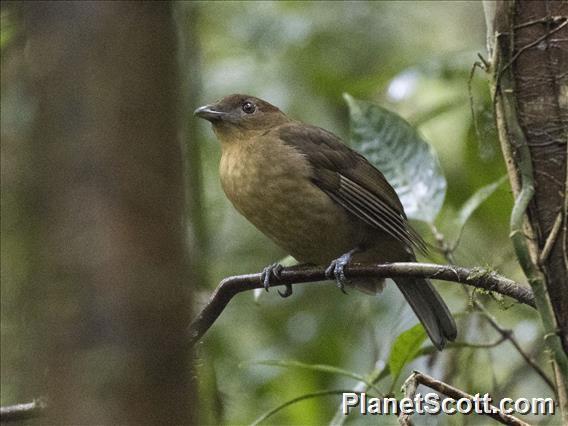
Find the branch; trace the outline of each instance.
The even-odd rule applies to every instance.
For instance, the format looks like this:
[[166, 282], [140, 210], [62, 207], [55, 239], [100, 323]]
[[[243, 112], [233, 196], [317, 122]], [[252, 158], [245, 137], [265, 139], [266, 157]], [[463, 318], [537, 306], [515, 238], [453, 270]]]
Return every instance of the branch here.
[[[528, 306], [535, 307], [534, 297], [530, 289], [493, 272], [477, 268], [470, 269], [451, 265], [442, 265], [423, 263], [393, 263], [378, 265], [355, 265], [346, 267], [346, 273], [352, 278], [374, 277], [379, 278], [405, 277], [428, 278], [464, 284], [494, 292], [510, 297]], [[218, 286], [211, 296], [209, 301], [189, 326], [189, 336], [188, 343], [193, 346], [211, 327], [234, 296], [242, 292], [263, 287], [260, 273], [226, 277]], [[313, 266], [297, 266], [283, 269], [279, 278], [272, 277], [271, 287], [305, 284], [327, 280], [324, 268]], [[30, 403], [1, 407], [1, 422], [24, 419], [38, 416], [45, 408], [45, 402], [38, 400]]]
[[[492, 327], [502, 336], [502, 339], [508, 340], [530, 367], [532, 367], [536, 372], [554, 392], [555, 389], [554, 384], [548, 377], [544, 371], [521, 347], [512, 330], [503, 328], [479, 300], [473, 299], [473, 304], [487, 320]], [[435, 226], [431, 223], [431, 228], [439, 247], [447, 261], [452, 265], [455, 263], [454, 252], [457, 247], [459, 239], [456, 239], [456, 243], [451, 247], [448, 244], [445, 237], [441, 232], [437, 230]], [[463, 291], [469, 296], [467, 289], [464, 286]], [[551, 231], [551, 237], [553, 232]]]
[[[356, 265], [346, 267], [346, 273], [352, 278], [372, 277], [379, 278], [407, 277], [428, 278], [464, 284], [505, 295], [534, 308], [535, 304], [533, 295], [530, 289], [522, 286], [511, 280], [493, 272], [478, 268], [469, 269], [457, 266], [422, 263], [393, 263], [377, 265]], [[260, 273], [225, 278], [218, 286], [203, 309], [192, 322], [189, 328], [189, 344], [193, 345], [205, 334], [217, 319], [233, 297], [238, 293], [263, 287]], [[271, 286], [297, 285], [327, 280], [323, 267], [302, 266], [283, 269], [279, 278], [272, 278]]]
[[[474, 400], [473, 396], [461, 390], [441, 381], [437, 380], [430, 376], [415, 370], [408, 379], [404, 382], [403, 389], [406, 397], [414, 399], [417, 387], [421, 384], [456, 400], [464, 398]], [[513, 416], [501, 412], [497, 407], [490, 405], [488, 412], [482, 412], [486, 415], [503, 424], [521, 426], [529, 426], [528, 424]], [[409, 415], [404, 413], [399, 416], [399, 423], [403, 426], [411, 425]]]
[[479, 301], [474, 300], [474, 305], [488, 321], [491, 325], [502, 337], [510, 342], [525, 361], [543, 380], [554, 392], [555, 389], [554, 384], [544, 371], [532, 358], [532, 357], [523, 350], [515, 336], [512, 330], [503, 328]]

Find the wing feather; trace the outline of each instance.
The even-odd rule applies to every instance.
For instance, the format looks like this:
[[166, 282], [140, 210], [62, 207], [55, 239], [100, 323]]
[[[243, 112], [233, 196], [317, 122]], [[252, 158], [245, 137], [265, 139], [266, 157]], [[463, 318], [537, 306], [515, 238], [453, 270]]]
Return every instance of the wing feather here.
[[364, 217], [369, 217], [373, 219], [371, 225], [381, 229], [410, 247], [414, 247], [422, 252], [426, 252], [426, 247], [424, 242], [420, 236], [410, 227], [405, 217], [401, 213], [394, 210], [391, 206], [375, 195], [358, 184], [345, 177], [340, 174], [340, 182], [339, 193], [346, 200], [358, 208], [360, 213], [364, 213]]
[[313, 172], [312, 181], [333, 200], [353, 215], [372, 227], [387, 233], [408, 247], [417, 249], [422, 252], [426, 252], [426, 245], [420, 236], [410, 227], [397, 194], [381, 172], [374, 167], [361, 155], [347, 146], [335, 135], [321, 128], [296, 122], [292, 122], [279, 127], [278, 134], [281, 140], [295, 148], [305, 156], [311, 164]]

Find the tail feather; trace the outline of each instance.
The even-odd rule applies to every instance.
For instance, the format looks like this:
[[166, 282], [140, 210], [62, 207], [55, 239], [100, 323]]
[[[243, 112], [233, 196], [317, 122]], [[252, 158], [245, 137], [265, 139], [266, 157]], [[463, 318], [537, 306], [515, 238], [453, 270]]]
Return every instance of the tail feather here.
[[427, 333], [435, 346], [438, 350], [442, 350], [446, 342], [455, 340], [457, 333], [456, 324], [447, 306], [438, 293], [429, 281], [425, 279], [405, 278], [396, 278], [395, 282], [400, 290], [423, 325]]

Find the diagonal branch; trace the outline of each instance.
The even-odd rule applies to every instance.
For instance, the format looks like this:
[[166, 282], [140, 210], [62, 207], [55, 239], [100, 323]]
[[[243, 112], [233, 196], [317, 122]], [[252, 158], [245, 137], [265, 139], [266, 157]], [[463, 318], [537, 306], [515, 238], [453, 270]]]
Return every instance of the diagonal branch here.
[[524, 350], [520, 345], [512, 330], [503, 328], [479, 301], [475, 300], [474, 303], [475, 306], [487, 320], [496, 331], [505, 339], [509, 341], [524, 360], [543, 380], [554, 392], [555, 387], [553, 382], [535, 360], [527, 353]]
[[[404, 382], [403, 389], [406, 397], [413, 399], [416, 393], [417, 387], [421, 384], [452, 398], [458, 400], [463, 398], [467, 399], [474, 400], [473, 396], [461, 390], [421, 372], [414, 371], [408, 379]], [[489, 405], [488, 410], [482, 413], [492, 418], [502, 424], [518, 426], [529, 426], [527, 423], [511, 415], [504, 413], [492, 405]], [[411, 424], [410, 419], [408, 414], [401, 414], [399, 417], [399, 424], [402, 426], [407, 426]]]
[[[380, 278], [405, 277], [428, 278], [464, 284], [505, 295], [534, 308], [534, 298], [531, 290], [493, 272], [479, 268], [470, 269], [451, 265], [442, 265], [423, 263], [391, 263], [391, 264], [347, 266], [346, 273], [353, 278], [371, 277]], [[189, 344], [193, 345], [208, 331], [234, 296], [238, 293], [263, 287], [260, 273], [226, 277], [218, 286], [211, 296], [209, 301], [189, 326]], [[284, 268], [279, 277], [271, 279], [271, 286], [279, 286], [304, 284], [327, 280], [323, 267], [312, 266]]]

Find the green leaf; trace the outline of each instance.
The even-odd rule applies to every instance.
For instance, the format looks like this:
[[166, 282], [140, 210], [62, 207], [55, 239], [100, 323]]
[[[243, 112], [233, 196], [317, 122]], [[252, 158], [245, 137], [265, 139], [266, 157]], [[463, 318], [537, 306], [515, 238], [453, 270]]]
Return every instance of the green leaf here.
[[381, 171], [397, 193], [404, 207], [406, 214], [410, 218], [432, 223], [442, 207], [447, 185], [436, 154], [433, 149], [408, 122], [398, 115], [372, 103], [355, 99], [345, 92], [344, 97], [349, 107], [351, 130], [351, 146], [361, 153], [376, 167]]
[[427, 336], [422, 324], [418, 324], [413, 327], [405, 331], [398, 336], [393, 344], [388, 361], [390, 372], [393, 378], [393, 389], [404, 367], [418, 356], [420, 352], [422, 343], [424, 342]]
[[506, 174], [494, 182], [479, 189], [463, 204], [458, 214], [457, 220], [456, 220], [460, 228], [459, 234], [461, 235], [463, 228], [471, 216], [483, 202], [487, 200], [498, 188], [502, 183], [506, 181], [507, 177]]

